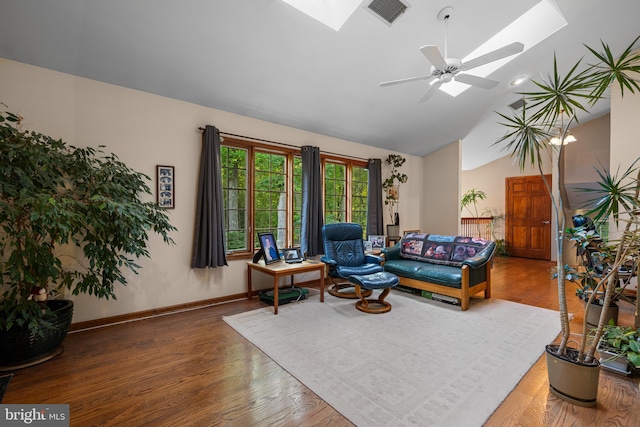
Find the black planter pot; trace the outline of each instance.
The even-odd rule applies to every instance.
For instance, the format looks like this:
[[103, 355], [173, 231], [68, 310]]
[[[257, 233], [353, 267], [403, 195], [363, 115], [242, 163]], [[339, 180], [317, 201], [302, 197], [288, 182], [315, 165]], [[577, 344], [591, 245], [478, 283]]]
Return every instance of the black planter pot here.
[[45, 316], [45, 320], [51, 323], [52, 327], [43, 329], [41, 334], [31, 332], [26, 328], [19, 328], [15, 327], [8, 331], [0, 331], [0, 370], [19, 369], [49, 360], [62, 352], [62, 343], [71, 324], [73, 313], [73, 300], [48, 300], [47, 305], [52, 311], [51, 315]]
[[546, 346], [546, 357], [550, 392], [556, 396], [575, 405], [587, 407], [591, 407], [596, 405], [597, 392], [599, 383], [600, 365], [598, 359], [593, 359], [591, 363], [577, 363], [578, 350], [571, 348], [567, 348], [567, 356], [558, 356], [556, 353], [559, 346], [551, 344]]

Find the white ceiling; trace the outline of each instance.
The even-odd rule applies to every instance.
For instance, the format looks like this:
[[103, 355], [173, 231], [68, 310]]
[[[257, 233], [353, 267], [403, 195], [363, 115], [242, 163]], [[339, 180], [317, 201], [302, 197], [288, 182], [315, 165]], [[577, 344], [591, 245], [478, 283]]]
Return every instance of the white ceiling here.
[[[380, 89], [379, 82], [428, 74], [430, 65], [418, 48], [428, 43], [444, 47], [444, 25], [436, 16], [445, 5], [455, 8], [449, 23], [449, 56], [462, 58], [541, 0], [408, 0], [410, 8], [390, 27], [364, 8], [371, 0], [364, 1], [337, 33], [280, 0], [20, 0], [0, 0], [0, 56], [5, 58], [319, 133], [412, 155], [424, 156], [458, 139], [463, 139], [463, 169], [471, 169], [504, 155], [490, 145], [503, 134], [494, 111], [509, 112], [507, 105], [520, 99], [508, 82], [524, 73], [536, 79], [552, 70], [554, 50], [565, 71], [587, 52], [582, 43], [596, 47], [602, 39], [618, 54], [640, 34], [640, 0], [556, 0], [569, 25], [487, 77], [502, 82], [492, 90], [471, 88], [455, 98], [440, 92], [424, 104], [417, 103], [427, 87], [424, 80]], [[606, 104], [594, 110], [595, 116], [607, 112]], [[530, 82], [516, 90], [533, 90]]]

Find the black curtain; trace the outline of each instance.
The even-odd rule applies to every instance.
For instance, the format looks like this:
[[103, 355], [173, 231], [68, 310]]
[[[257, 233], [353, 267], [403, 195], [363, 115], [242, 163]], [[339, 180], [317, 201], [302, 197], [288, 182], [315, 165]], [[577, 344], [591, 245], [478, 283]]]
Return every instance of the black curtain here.
[[203, 134], [198, 189], [197, 203], [194, 233], [194, 240], [191, 267], [196, 268], [217, 267], [227, 265], [224, 237], [224, 211], [222, 189], [220, 150], [221, 142], [218, 129], [208, 124]]
[[368, 181], [368, 195], [367, 218], [367, 235], [384, 235], [383, 220], [383, 207], [382, 174], [381, 159], [369, 159], [368, 164], [368, 170], [369, 174]]
[[323, 253], [322, 228], [324, 222], [323, 215], [322, 186], [320, 155], [319, 147], [303, 146], [301, 151], [302, 163], [302, 204], [301, 227], [301, 250], [309, 256], [314, 256]]

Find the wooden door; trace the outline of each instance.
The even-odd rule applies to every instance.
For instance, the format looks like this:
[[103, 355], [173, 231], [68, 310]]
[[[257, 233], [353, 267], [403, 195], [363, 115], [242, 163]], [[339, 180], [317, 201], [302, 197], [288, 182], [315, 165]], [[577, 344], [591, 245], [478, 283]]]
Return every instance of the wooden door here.
[[[511, 256], [547, 260], [551, 260], [551, 201], [547, 189], [541, 176], [520, 177], [506, 178], [506, 218], [505, 223], [508, 252]], [[551, 184], [551, 175], [546, 175], [547, 180]]]

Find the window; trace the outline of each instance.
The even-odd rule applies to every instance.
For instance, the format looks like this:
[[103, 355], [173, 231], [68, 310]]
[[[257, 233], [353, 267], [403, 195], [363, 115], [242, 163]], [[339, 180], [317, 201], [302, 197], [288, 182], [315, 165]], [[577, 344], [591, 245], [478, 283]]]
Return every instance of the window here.
[[[225, 138], [221, 151], [222, 181], [225, 217], [224, 221], [227, 252], [231, 257], [252, 255], [259, 246], [257, 236], [259, 232], [272, 232], [280, 248], [300, 245], [302, 201], [302, 161], [298, 150], [277, 147], [229, 138]], [[332, 157], [323, 157], [325, 209], [325, 223], [352, 221], [366, 227], [368, 175], [365, 162]]]
[[256, 151], [254, 163], [255, 172], [254, 179], [254, 204], [255, 238], [254, 247], [258, 246], [257, 233], [272, 232], [276, 240], [277, 248], [288, 247], [287, 231], [286, 180], [286, 155]]
[[368, 182], [368, 170], [365, 163], [360, 161], [327, 159], [324, 162], [324, 183], [325, 205], [325, 223], [346, 222], [354, 222], [361, 225], [366, 236]]
[[249, 251], [247, 235], [249, 221], [247, 208], [248, 206], [248, 194], [247, 190], [249, 186], [247, 174], [248, 154], [248, 150], [243, 148], [238, 148], [226, 146], [221, 146], [221, 153], [222, 185], [225, 217], [224, 221], [225, 231], [225, 239], [228, 253], [239, 251]]
[[301, 242], [301, 227], [302, 205], [302, 158], [295, 156], [293, 162], [293, 246], [300, 246]]
[[368, 170], [366, 167], [354, 166], [352, 169], [351, 202], [351, 222], [357, 223], [361, 225], [365, 236], [367, 236], [367, 229], [368, 187]]
[[324, 176], [325, 210], [325, 223], [329, 223], [346, 222], [346, 213], [347, 209], [346, 204], [346, 166], [342, 164], [338, 164], [326, 161], [324, 169], [325, 171]]

